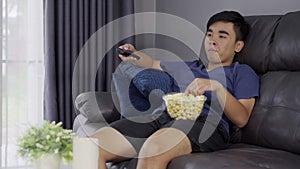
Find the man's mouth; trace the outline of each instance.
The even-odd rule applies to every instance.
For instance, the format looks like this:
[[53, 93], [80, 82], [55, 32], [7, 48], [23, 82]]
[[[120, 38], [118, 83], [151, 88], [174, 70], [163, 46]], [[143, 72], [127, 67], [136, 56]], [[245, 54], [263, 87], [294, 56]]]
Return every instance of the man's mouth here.
[[208, 49], [208, 52], [217, 52], [217, 50], [215, 49], [210, 48], [212, 49]]

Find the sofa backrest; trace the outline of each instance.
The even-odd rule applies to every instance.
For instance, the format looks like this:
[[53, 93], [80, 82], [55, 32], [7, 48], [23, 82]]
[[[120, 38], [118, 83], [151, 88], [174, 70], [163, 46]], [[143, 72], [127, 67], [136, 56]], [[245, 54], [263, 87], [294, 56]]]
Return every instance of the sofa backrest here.
[[285, 15], [267, 16], [250, 16], [246, 17], [247, 22], [251, 25], [250, 33], [247, 39], [245, 47], [241, 53], [235, 58], [241, 63], [245, 63], [251, 66], [260, 76], [261, 84], [260, 91], [260, 95], [256, 102], [254, 109], [248, 124], [243, 130], [242, 138], [242, 142], [263, 146], [286, 150], [291, 152], [300, 154], [300, 21], [300, 11], [298, 12], [292, 12]]
[[258, 73], [263, 74], [269, 71], [277, 71], [281, 70], [298, 71], [300, 70], [300, 54], [299, 56], [300, 48], [300, 31], [300, 22], [299, 24], [300, 11], [296, 12], [288, 13], [286, 15], [274, 16], [267, 15], [263, 16], [250, 16], [246, 17], [247, 22], [250, 24], [251, 28], [245, 47], [238, 57], [236, 59], [241, 62], [248, 64], [255, 69]]

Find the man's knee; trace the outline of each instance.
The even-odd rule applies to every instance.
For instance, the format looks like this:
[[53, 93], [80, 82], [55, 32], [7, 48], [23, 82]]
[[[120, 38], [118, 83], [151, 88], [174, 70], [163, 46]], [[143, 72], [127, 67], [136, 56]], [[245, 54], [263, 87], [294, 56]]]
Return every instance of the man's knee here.
[[152, 158], [160, 155], [166, 152], [167, 151], [163, 145], [158, 140], [150, 139], [146, 141], [143, 145], [140, 152], [139, 157], [142, 158], [150, 158], [150, 157]]
[[92, 135], [91, 136], [91, 137], [100, 139], [99, 140], [99, 145], [98, 145], [100, 153], [104, 153], [114, 157], [123, 157], [128, 158], [132, 157], [136, 155], [136, 151], [135, 150], [131, 144], [120, 132], [115, 129], [111, 127], [104, 127], [100, 129], [97, 132]]

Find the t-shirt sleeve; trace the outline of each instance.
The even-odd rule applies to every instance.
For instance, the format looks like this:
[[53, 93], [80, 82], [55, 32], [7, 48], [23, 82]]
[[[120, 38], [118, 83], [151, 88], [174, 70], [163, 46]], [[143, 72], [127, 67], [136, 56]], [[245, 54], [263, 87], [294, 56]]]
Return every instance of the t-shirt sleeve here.
[[247, 65], [241, 65], [235, 70], [236, 72], [235, 83], [234, 92], [234, 96], [238, 99], [245, 99], [257, 97], [259, 96], [259, 78], [252, 68]]

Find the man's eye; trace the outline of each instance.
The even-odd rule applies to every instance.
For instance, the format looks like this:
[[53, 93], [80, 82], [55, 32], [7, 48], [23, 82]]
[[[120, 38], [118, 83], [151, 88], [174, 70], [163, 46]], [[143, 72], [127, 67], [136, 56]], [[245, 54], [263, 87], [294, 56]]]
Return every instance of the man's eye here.
[[206, 35], [207, 37], [211, 37], [213, 35], [211, 33], [207, 33]]
[[218, 36], [222, 39], [226, 38], [226, 37], [222, 35]]

